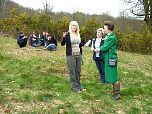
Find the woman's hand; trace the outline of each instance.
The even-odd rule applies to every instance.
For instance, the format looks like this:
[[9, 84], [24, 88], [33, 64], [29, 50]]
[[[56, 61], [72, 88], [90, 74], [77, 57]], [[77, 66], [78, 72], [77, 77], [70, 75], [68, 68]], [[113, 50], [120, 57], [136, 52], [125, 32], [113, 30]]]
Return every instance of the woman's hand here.
[[90, 40], [83, 46], [87, 46], [85, 47], [89, 46], [89, 45], [91, 42], [91, 40]]
[[65, 37], [67, 33], [68, 32], [63, 32], [63, 37]]
[[100, 50], [100, 48], [98, 48], [94, 49], [95, 52], [99, 52]]

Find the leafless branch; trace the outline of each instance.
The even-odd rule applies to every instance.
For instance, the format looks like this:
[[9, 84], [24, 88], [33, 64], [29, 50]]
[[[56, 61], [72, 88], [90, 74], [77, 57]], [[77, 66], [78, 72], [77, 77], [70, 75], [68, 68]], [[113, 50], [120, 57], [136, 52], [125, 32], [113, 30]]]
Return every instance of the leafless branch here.
[[132, 9], [131, 13], [132, 13], [137, 16], [145, 16], [145, 14], [143, 14], [135, 13], [133, 9]]

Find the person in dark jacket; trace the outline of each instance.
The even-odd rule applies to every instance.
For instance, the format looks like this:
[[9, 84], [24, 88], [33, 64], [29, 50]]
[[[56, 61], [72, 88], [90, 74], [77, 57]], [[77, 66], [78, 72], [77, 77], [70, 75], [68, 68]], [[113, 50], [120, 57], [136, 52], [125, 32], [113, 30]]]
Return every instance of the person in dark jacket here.
[[104, 69], [105, 71], [104, 66], [104, 53], [102, 51], [96, 52], [95, 53], [94, 49], [99, 48], [103, 45], [104, 41], [103, 34], [103, 28], [99, 28], [97, 31], [97, 35], [96, 33], [97, 38], [93, 38], [92, 41], [91, 49], [93, 50], [93, 60], [95, 61], [97, 69], [98, 69], [100, 76], [99, 80], [101, 81], [99, 82], [106, 83], [105, 78], [105, 73]]
[[57, 42], [55, 38], [50, 35], [48, 35], [48, 38], [46, 42], [45, 41], [45, 46], [48, 50], [52, 51], [56, 51], [57, 47]]
[[26, 47], [27, 41], [27, 36], [25, 36], [23, 32], [20, 32], [20, 33], [17, 38], [17, 44], [18, 44], [20, 48], [25, 47]]
[[85, 43], [82, 43], [81, 40], [79, 32], [79, 26], [77, 22], [75, 21], [71, 21], [69, 25], [69, 31], [64, 33], [63, 32], [62, 42], [61, 40], [61, 44], [63, 47], [66, 43], [66, 56], [67, 64], [69, 71], [71, 86], [72, 91], [74, 92], [78, 92], [85, 91], [85, 89], [81, 86], [80, 79], [81, 66], [82, 62], [82, 56], [81, 58], [82, 52], [82, 48], [80, 47], [84, 46]]

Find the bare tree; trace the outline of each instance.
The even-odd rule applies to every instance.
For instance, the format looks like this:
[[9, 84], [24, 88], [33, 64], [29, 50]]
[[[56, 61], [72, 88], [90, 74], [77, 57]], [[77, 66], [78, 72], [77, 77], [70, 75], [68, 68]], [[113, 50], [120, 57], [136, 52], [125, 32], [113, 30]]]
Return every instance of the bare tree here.
[[0, 0], [0, 10], [2, 10], [4, 6], [4, 2], [6, 2], [4, 0]]
[[139, 17], [144, 17], [144, 20], [148, 27], [148, 29], [152, 34], [152, 0], [135, 0], [137, 1], [133, 0], [124, 0], [124, 2], [128, 4], [132, 4], [130, 8], [129, 9], [131, 13]]
[[5, 14], [5, 0], [0, 0], [0, 18], [3, 18]]
[[43, 0], [43, 5], [45, 13], [47, 13], [47, 14], [51, 12], [52, 12], [53, 8], [53, 6], [51, 6], [49, 2], [47, 1], [49, 0]]

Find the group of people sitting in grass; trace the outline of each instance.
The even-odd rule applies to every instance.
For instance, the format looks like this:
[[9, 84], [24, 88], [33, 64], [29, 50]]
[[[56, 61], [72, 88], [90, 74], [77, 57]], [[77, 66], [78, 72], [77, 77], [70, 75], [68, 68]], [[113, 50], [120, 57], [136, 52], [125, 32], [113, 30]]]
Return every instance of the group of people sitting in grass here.
[[26, 47], [28, 42], [29, 46], [34, 47], [44, 46], [45, 48], [51, 51], [55, 51], [57, 48], [57, 40], [51, 35], [47, 32], [42, 32], [44, 33], [37, 35], [34, 31], [29, 37], [29, 39], [26, 35], [25, 36], [23, 32], [19, 32], [21, 33], [17, 36], [17, 44], [18, 44], [20, 48], [25, 47]]

